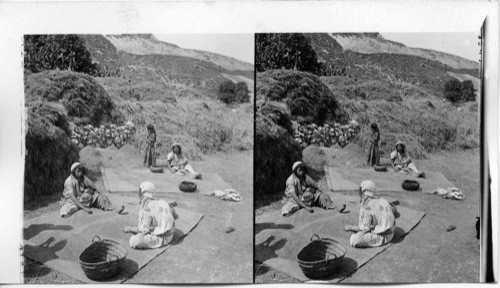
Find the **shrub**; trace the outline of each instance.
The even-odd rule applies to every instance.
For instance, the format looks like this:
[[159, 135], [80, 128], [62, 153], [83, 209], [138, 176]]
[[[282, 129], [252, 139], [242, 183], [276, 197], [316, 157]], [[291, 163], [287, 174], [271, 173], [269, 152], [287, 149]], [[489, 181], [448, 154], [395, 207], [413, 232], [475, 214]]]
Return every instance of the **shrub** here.
[[250, 101], [250, 92], [246, 83], [244, 82], [233, 83], [231, 80], [226, 80], [219, 85], [218, 94], [218, 99], [227, 104], [236, 103], [245, 103]]
[[54, 103], [35, 101], [27, 104], [27, 116], [26, 149], [25, 167], [24, 188], [25, 202], [35, 195], [47, 195], [55, 193], [62, 193], [64, 181], [68, 177], [71, 165], [78, 160], [78, 148], [71, 142], [70, 137], [69, 125], [67, 121], [67, 113], [62, 105]]
[[77, 35], [25, 35], [24, 40], [24, 67], [32, 72], [40, 72], [46, 70], [52, 70], [56, 69], [80, 72], [96, 76], [99, 74], [109, 74], [108, 70], [100, 72], [99, 67], [92, 62], [91, 55], [87, 49], [83, 40]]
[[302, 34], [298, 33], [282, 33], [274, 34], [256, 34], [256, 62], [255, 66], [257, 71], [260, 72], [273, 69], [284, 69], [304, 71], [320, 75], [323, 69], [321, 64], [318, 61], [316, 53], [314, 49], [311, 45], [310, 40]]
[[466, 80], [462, 82], [456, 79], [452, 79], [445, 83], [444, 90], [443, 94], [446, 99], [453, 103], [466, 102], [475, 101], [476, 99], [475, 89], [472, 80]]

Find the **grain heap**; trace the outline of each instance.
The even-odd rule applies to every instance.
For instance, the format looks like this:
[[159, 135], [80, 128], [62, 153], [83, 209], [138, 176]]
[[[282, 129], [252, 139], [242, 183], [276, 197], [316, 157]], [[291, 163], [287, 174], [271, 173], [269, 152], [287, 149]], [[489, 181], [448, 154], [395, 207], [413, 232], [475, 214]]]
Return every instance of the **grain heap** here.
[[303, 147], [313, 144], [322, 147], [330, 147], [338, 143], [342, 147], [344, 147], [353, 140], [356, 135], [360, 132], [360, 127], [356, 120], [352, 120], [348, 125], [341, 125], [337, 123], [332, 124], [334, 125], [324, 124], [324, 126], [319, 126], [313, 123], [313, 124], [302, 125], [298, 124], [294, 136], [295, 140]]
[[136, 129], [132, 122], [127, 122], [126, 125], [118, 126], [114, 124], [102, 125], [98, 128], [91, 125], [90, 124], [74, 127], [71, 138], [73, 143], [77, 145], [80, 148], [87, 146], [103, 148], [107, 148], [113, 145], [117, 148], [120, 148], [131, 141]]

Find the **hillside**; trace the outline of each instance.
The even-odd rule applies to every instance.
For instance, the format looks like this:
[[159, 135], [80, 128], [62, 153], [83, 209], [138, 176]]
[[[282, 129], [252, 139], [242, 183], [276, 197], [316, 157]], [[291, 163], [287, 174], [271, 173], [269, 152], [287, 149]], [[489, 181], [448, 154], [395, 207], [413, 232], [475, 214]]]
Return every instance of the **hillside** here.
[[341, 47], [345, 50], [366, 54], [386, 53], [393, 54], [399, 54], [417, 56], [426, 59], [440, 62], [454, 69], [478, 69], [479, 63], [466, 59], [450, 54], [432, 50], [426, 49], [408, 47], [403, 44], [385, 39], [378, 33], [370, 34], [333, 34], [327, 34], [338, 42]]
[[218, 85], [227, 79], [235, 79], [246, 82], [250, 89], [253, 89], [253, 65], [225, 56], [207, 52], [182, 49], [177, 46], [159, 41], [151, 35], [81, 35], [95, 62], [113, 71], [117, 71], [116, 76], [126, 79], [132, 85], [140, 85], [144, 82], [155, 82], [163, 85], [165, 89], [169, 89], [173, 86], [181, 86], [191, 90], [196, 90], [214, 99]]
[[187, 57], [216, 64], [227, 70], [242, 70], [253, 71], [253, 67], [251, 64], [229, 57], [209, 52], [196, 50], [184, 49], [172, 44], [166, 43], [158, 40], [152, 35], [147, 34], [145, 35], [105, 35], [104, 37], [110, 41], [118, 50], [132, 54], [141, 55], [147, 55], [156, 54]]
[[443, 86], [446, 81], [464, 74], [472, 78], [479, 79], [479, 64], [475, 62], [450, 54], [431, 50], [408, 47], [400, 43], [386, 40], [379, 33], [345, 34], [336, 34], [316, 33], [314, 34], [306, 34], [318, 55], [319, 60], [327, 66], [333, 66], [337, 75], [348, 76], [357, 80], [373, 80], [405, 82], [423, 87], [432, 92], [436, 92]]

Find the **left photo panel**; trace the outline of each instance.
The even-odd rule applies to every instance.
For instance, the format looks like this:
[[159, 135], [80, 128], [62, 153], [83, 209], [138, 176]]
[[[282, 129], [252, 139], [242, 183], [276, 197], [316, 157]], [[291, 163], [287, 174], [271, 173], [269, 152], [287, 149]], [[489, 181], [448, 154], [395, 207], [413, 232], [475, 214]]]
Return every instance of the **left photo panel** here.
[[24, 56], [24, 136], [23, 265], [23, 283], [35, 284], [128, 283], [253, 283], [253, 202], [254, 96], [254, 34], [123, 34], [119, 35], [75, 34], [24, 35], [22, 51]]

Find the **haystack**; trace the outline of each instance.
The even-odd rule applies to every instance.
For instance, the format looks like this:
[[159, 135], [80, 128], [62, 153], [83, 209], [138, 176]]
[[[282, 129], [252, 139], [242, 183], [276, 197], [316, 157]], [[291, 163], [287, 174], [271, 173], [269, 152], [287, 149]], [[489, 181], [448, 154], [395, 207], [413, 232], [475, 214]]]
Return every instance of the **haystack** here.
[[[291, 133], [281, 126], [276, 123], [273, 119], [278, 119], [264, 113], [270, 111], [261, 109], [257, 111], [256, 120], [255, 151], [255, 174], [254, 190], [256, 196], [269, 195], [283, 193], [286, 180], [292, 172], [292, 166], [294, 162], [302, 159], [301, 147], [294, 139]], [[290, 119], [289, 113], [286, 109], [280, 112], [285, 116], [281, 119]], [[286, 127], [291, 127], [291, 122], [282, 124]]]
[[335, 95], [329, 89], [318, 77], [311, 73], [288, 70], [271, 70], [257, 74], [258, 80], [257, 93], [256, 100], [277, 101], [285, 103], [290, 108], [293, 119], [302, 122], [313, 122], [319, 125], [323, 125], [328, 120], [346, 123], [348, 120], [346, 113], [340, 107]]
[[68, 71], [63, 71], [49, 70], [38, 73], [27, 75], [25, 81], [25, 92], [26, 102], [41, 101], [55, 102], [63, 104], [67, 112], [70, 121], [82, 124], [90, 123], [95, 126], [99, 125], [103, 122], [111, 122], [121, 124], [124, 120], [123, 115], [115, 109], [114, 104], [104, 88], [99, 84], [90, 76], [85, 74]]
[[25, 166], [24, 188], [25, 202], [36, 195], [46, 195], [56, 193], [62, 193], [64, 181], [70, 173], [70, 168], [73, 163], [79, 161], [78, 148], [71, 142], [67, 113], [63, 106], [59, 104], [35, 101], [27, 104], [27, 113], [26, 151]]

